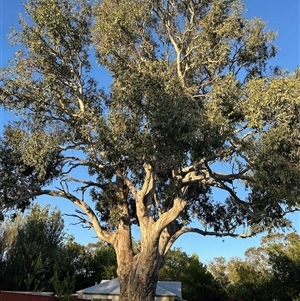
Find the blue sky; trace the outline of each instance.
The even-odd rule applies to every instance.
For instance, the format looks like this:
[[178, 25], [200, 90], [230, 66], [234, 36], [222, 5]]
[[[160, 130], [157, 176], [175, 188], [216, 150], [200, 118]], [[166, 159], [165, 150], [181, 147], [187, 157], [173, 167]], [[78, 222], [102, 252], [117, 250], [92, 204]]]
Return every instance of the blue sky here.
[[[273, 65], [279, 65], [286, 69], [293, 70], [299, 66], [299, 55], [300, 7], [299, 0], [245, 0], [246, 14], [247, 17], [259, 17], [267, 22], [267, 27], [278, 32], [278, 36], [276, 43], [279, 49], [278, 55], [270, 63]], [[259, 242], [259, 237], [244, 239], [236, 239], [230, 238], [220, 239], [212, 237], [202, 237], [196, 234], [184, 234], [175, 244], [176, 247], [180, 247], [189, 254], [196, 252], [204, 263], [218, 256], [232, 257], [235, 256], [243, 256], [244, 251], [251, 246], [257, 246]], [[14, 49], [8, 43], [6, 36], [11, 25], [18, 26], [18, 14], [22, 11], [21, 0], [0, 0], [0, 66], [2, 67], [6, 65], [9, 58], [13, 57]], [[97, 241], [95, 234], [92, 230], [89, 231], [78, 225], [69, 225], [77, 221], [66, 218], [66, 227], [70, 233], [75, 235], [77, 241], [84, 244]], [[51, 203], [63, 212], [72, 213], [76, 207], [62, 199], [54, 199], [47, 197], [42, 197], [38, 201], [43, 204]], [[10, 116], [0, 108], [0, 135], [3, 128]], [[300, 232], [300, 213], [295, 213], [292, 217], [293, 223], [298, 233]], [[138, 235], [138, 230], [134, 229], [134, 234]]]

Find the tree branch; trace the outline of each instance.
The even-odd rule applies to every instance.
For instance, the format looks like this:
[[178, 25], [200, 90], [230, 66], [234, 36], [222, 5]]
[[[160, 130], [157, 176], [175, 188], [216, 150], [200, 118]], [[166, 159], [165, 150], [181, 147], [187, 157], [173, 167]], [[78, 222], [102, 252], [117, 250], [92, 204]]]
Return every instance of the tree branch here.
[[108, 243], [112, 244], [114, 240], [114, 234], [104, 230], [101, 226], [99, 221], [96, 215], [92, 209], [84, 201], [79, 199], [69, 192], [62, 189], [60, 191], [50, 190], [42, 190], [34, 188], [36, 191], [23, 196], [14, 201], [9, 203], [10, 204], [1, 205], [0, 210], [9, 209], [21, 202], [28, 199], [43, 195], [48, 195], [56, 197], [60, 197], [65, 198], [69, 200], [77, 206], [83, 210], [86, 216], [91, 220], [87, 222], [95, 231], [99, 239], [100, 239]]
[[144, 198], [147, 193], [153, 188], [153, 174], [152, 167], [150, 164], [144, 163], [144, 169], [146, 174], [145, 177], [144, 182], [141, 189], [140, 189], [139, 193], [139, 197]]
[[118, 176], [122, 179], [129, 189], [135, 199], [137, 198], [137, 192], [134, 186], [134, 185], [130, 179], [125, 175], [119, 171], [116, 172], [117, 176]]
[[104, 230], [101, 226], [99, 221], [96, 215], [89, 205], [83, 201], [79, 199], [72, 194], [63, 190], [61, 191], [48, 190], [44, 190], [43, 193], [51, 196], [60, 197], [68, 199], [77, 206], [83, 210], [90, 220], [93, 228], [97, 234], [98, 238], [111, 244], [113, 243], [113, 234], [109, 232]]
[[245, 238], [253, 236], [257, 234], [258, 233], [252, 232], [254, 233], [248, 233], [236, 234], [231, 232], [221, 233], [210, 231], [202, 230], [198, 228], [197, 228], [186, 227], [179, 230], [171, 237], [165, 250], [165, 254], [167, 253], [174, 243], [182, 234], [187, 233], [197, 233], [204, 236], [210, 236], [223, 237], [227, 236], [237, 238]]
[[166, 227], [177, 218], [184, 208], [186, 204], [186, 201], [178, 197], [174, 199], [173, 206], [171, 209], [161, 214], [161, 215], [157, 221], [155, 223], [155, 229], [159, 235], [162, 232], [165, 227]]
[[[73, 217], [78, 219], [80, 221], [76, 223], [71, 223], [71, 225], [76, 225], [81, 224], [83, 228], [89, 228], [87, 229], [93, 228], [93, 227], [92, 223], [88, 220], [84, 218], [82, 218], [84, 217], [78, 214], [66, 214], [66, 213], [62, 215], [66, 216]], [[83, 224], [87, 224], [89, 226], [84, 226]], [[82, 212], [81, 214], [83, 214]]]

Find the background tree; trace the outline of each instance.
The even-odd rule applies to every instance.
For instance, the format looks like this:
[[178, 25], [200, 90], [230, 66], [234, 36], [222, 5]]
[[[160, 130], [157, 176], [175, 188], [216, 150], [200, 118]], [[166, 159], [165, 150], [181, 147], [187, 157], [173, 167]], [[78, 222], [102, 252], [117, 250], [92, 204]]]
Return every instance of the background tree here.
[[163, 268], [159, 271], [159, 280], [168, 281], [181, 281], [183, 298], [192, 301], [198, 301], [205, 300], [209, 301], [226, 300], [227, 298], [225, 291], [220, 286], [213, 276], [199, 260], [198, 256], [196, 254], [188, 255], [180, 249], [174, 249], [169, 251], [166, 257], [166, 261]]
[[64, 275], [73, 273], [76, 275], [75, 288], [76, 291], [93, 285], [100, 282], [105, 279], [113, 279], [117, 277], [116, 271], [117, 269], [117, 262], [115, 253], [112, 247], [106, 244], [100, 242], [95, 244], [89, 244], [85, 246], [79, 244], [74, 241], [74, 238], [70, 237], [64, 245], [64, 256], [60, 257], [62, 258], [61, 266], [63, 267]]
[[63, 221], [60, 212], [54, 210], [50, 212], [50, 206], [42, 208], [38, 205], [34, 205], [26, 219], [25, 223], [19, 228], [10, 248], [8, 250], [6, 256], [6, 265], [5, 265], [7, 288], [14, 290], [37, 291], [51, 291], [51, 287], [50, 281], [56, 259], [61, 248], [63, 239]]
[[1, 241], [0, 246], [0, 259], [1, 259], [5, 258], [8, 250], [9, 250], [13, 243], [18, 233], [19, 228], [23, 226], [26, 221], [25, 215], [23, 214], [16, 214], [15, 218], [11, 219], [9, 218], [5, 220], [0, 223], [0, 237]]
[[99, 242], [94, 244], [88, 244], [86, 248], [91, 255], [90, 263], [92, 274], [93, 279], [99, 283], [101, 279], [113, 279], [117, 277], [117, 261], [115, 252], [111, 246], [104, 243]]
[[214, 260], [208, 263], [208, 270], [214, 277], [219, 283], [224, 290], [227, 291], [227, 289], [229, 282], [227, 270], [227, 262], [225, 258], [223, 257], [216, 257], [218, 258], [214, 258]]
[[[257, 248], [249, 248], [245, 253], [245, 259], [232, 258], [228, 261], [218, 259], [211, 262], [208, 266], [217, 281], [221, 283], [231, 297], [243, 301], [259, 300], [263, 301], [271, 301], [275, 299], [280, 300], [291, 300], [295, 301], [299, 300], [299, 253], [300, 237], [297, 233], [282, 234], [276, 233], [262, 237], [261, 245]], [[224, 286], [224, 275], [227, 281]], [[218, 273], [221, 269], [223, 273]]]
[[75, 273], [71, 275], [70, 276], [69, 270], [66, 275], [66, 276], [62, 278], [63, 277], [57, 273], [60, 269], [57, 263], [54, 267], [54, 274], [50, 281], [51, 281], [56, 297], [57, 295], [57, 300], [59, 300], [70, 301], [74, 299], [73, 293], [74, 293], [75, 286], [75, 282], [76, 274]]
[[[1, 187], [1, 203], [15, 205], [41, 195], [65, 198], [80, 207], [76, 216], [95, 230], [100, 240], [112, 245], [116, 253], [121, 290], [121, 300], [153, 300], [159, 270], [163, 265], [165, 256], [175, 240], [184, 233], [191, 232], [207, 235], [249, 236], [268, 229], [290, 225], [283, 216], [299, 207], [299, 73], [272, 75], [266, 68], [269, 59], [276, 54], [273, 31], [265, 32], [265, 23], [258, 19], [249, 20], [244, 17], [242, 4], [236, 0], [175, 1], [103, 0], [92, 9], [87, 0], [29, 0], [25, 7], [28, 19], [20, 18], [21, 30], [11, 34], [12, 42], [21, 46], [13, 59], [0, 73], [0, 105], [21, 115], [19, 119], [5, 128], [3, 145], [19, 160], [11, 163], [14, 168], [5, 168], [5, 160], [1, 160], [5, 172]], [[109, 72], [113, 80], [108, 92], [100, 89], [97, 80], [92, 77], [91, 49], [95, 45], [98, 63]], [[139, 226], [141, 234], [141, 249], [136, 254], [132, 246], [131, 227], [135, 224]], [[228, 195], [223, 199], [216, 199], [212, 192], [219, 189]], [[188, 227], [193, 218], [199, 221], [199, 228]], [[54, 179], [58, 180], [55, 188], [47, 186]], [[30, 167], [29, 177], [23, 170]], [[241, 184], [247, 193], [241, 193]]]
[[300, 299], [299, 279], [300, 269], [300, 235], [295, 233], [290, 233], [286, 235], [271, 235], [264, 238], [263, 243], [265, 251], [268, 255], [268, 265], [272, 272], [272, 277], [270, 283], [273, 288], [272, 290], [274, 299], [276, 297], [282, 300], [291, 300], [296, 301]]
[[24, 215], [22, 214], [18, 214], [14, 213], [15, 217], [12, 219], [4, 219], [4, 221], [0, 222], [0, 289], [1, 289], [5, 288], [5, 284], [7, 279], [6, 271], [7, 259], [7, 254], [9, 250], [12, 246], [15, 239], [18, 233], [18, 229], [24, 225], [25, 221], [26, 220]]
[[116, 277], [116, 273], [117, 265], [115, 253], [111, 246], [99, 243], [92, 245], [84, 246], [75, 242], [73, 236], [66, 236], [63, 230], [63, 221], [61, 218], [61, 212], [56, 210], [50, 210], [49, 206], [42, 208], [35, 204], [27, 214], [18, 213], [14, 219], [7, 218], [0, 226], [1, 251], [0, 256], [1, 269], [0, 274], [1, 279], [0, 284], [0, 289], [43, 291], [41, 290], [54, 291], [59, 295], [65, 295], [86, 287], [94, 285], [95, 282], [101, 282], [102, 279], [112, 279]]

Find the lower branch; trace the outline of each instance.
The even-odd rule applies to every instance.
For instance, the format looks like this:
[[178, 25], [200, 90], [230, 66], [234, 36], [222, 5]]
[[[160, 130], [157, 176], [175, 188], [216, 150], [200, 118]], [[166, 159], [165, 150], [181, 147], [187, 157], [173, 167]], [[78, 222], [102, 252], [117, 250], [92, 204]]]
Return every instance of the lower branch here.
[[68, 192], [64, 191], [43, 190], [44, 194], [50, 195], [52, 196], [65, 198], [69, 200], [83, 210], [86, 215], [90, 220], [90, 223], [95, 231], [99, 239], [111, 244], [113, 244], [114, 236], [114, 234], [104, 230], [101, 226], [99, 221], [95, 213], [88, 204], [74, 196], [74, 195]]
[[[61, 197], [69, 200], [81, 209], [89, 219], [89, 221], [86, 220], [85, 222], [94, 229], [99, 239], [111, 244], [112, 244], [115, 239], [115, 234], [109, 232], [104, 230], [101, 226], [99, 221], [95, 213], [88, 204], [78, 198], [69, 192], [63, 189], [59, 190], [60, 191], [54, 190], [42, 190], [36, 187], [28, 187], [30, 186], [24, 188], [24, 195], [17, 197], [9, 202], [6, 203], [2, 201], [2, 203], [0, 206], [0, 212], [4, 210], [10, 209], [23, 201], [29, 200], [42, 195], [47, 195], [57, 197]], [[30, 192], [26, 192], [26, 190], [33, 190]], [[13, 187], [12, 183], [10, 186]]]
[[198, 228], [185, 227], [177, 231], [170, 239], [165, 249], [165, 254], [168, 252], [174, 243], [182, 234], [187, 233], [196, 233], [200, 234], [204, 236], [208, 236], [225, 237], [244, 238], [250, 237], [258, 233], [251, 232], [253, 233], [248, 233], [236, 234], [229, 232], [220, 233], [212, 231], [208, 231], [202, 230]]

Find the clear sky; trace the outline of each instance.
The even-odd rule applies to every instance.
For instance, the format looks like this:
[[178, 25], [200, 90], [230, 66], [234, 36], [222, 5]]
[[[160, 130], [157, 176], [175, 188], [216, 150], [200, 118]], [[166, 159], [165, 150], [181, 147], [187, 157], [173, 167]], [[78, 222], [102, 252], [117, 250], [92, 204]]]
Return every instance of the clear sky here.
[[[278, 32], [278, 37], [276, 41], [279, 51], [277, 57], [270, 62], [273, 65], [279, 65], [286, 69], [293, 70], [299, 66], [300, 53], [299, 55], [300, 9], [300, 0], [244, 0], [246, 11], [245, 13], [247, 17], [259, 17], [267, 22], [267, 27]], [[251, 246], [257, 246], [259, 242], [259, 237], [244, 239], [238, 239], [228, 238], [222, 239], [211, 237], [202, 237], [196, 234], [184, 234], [175, 244], [176, 247], [180, 247], [189, 254], [196, 252], [204, 263], [218, 256], [230, 257], [235, 256], [243, 256], [244, 251]], [[21, 0], [0, 0], [0, 67], [5, 66], [9, 58], [12, 58], [14, 50], [8, 43], [7, 36], [10, 26], [18, 26], [18, 14], [22, 11]], [[70, 225], [77, 221], [66, 217], [66, 227], [69, 233], [73, 234], [78, 242], [84, 244], [97, 241], [95, 234], [92, 230], [87, 230], [78, 225]], [[71, 213], [77, 208], [69, 202], [62, 199], [54, 199], [47, 197], [40, 197], [39, 202], [43, 204], [50, 203], [65, 213]], [[4, 125], [11, 117], [0, 108], [0, 136]], [[293, 223], [298, 233], [300, 233], [300, 213], [295, 213], [292, 217]], [[133, 233], [138, 235], [138, 230], [134, 230]]]

